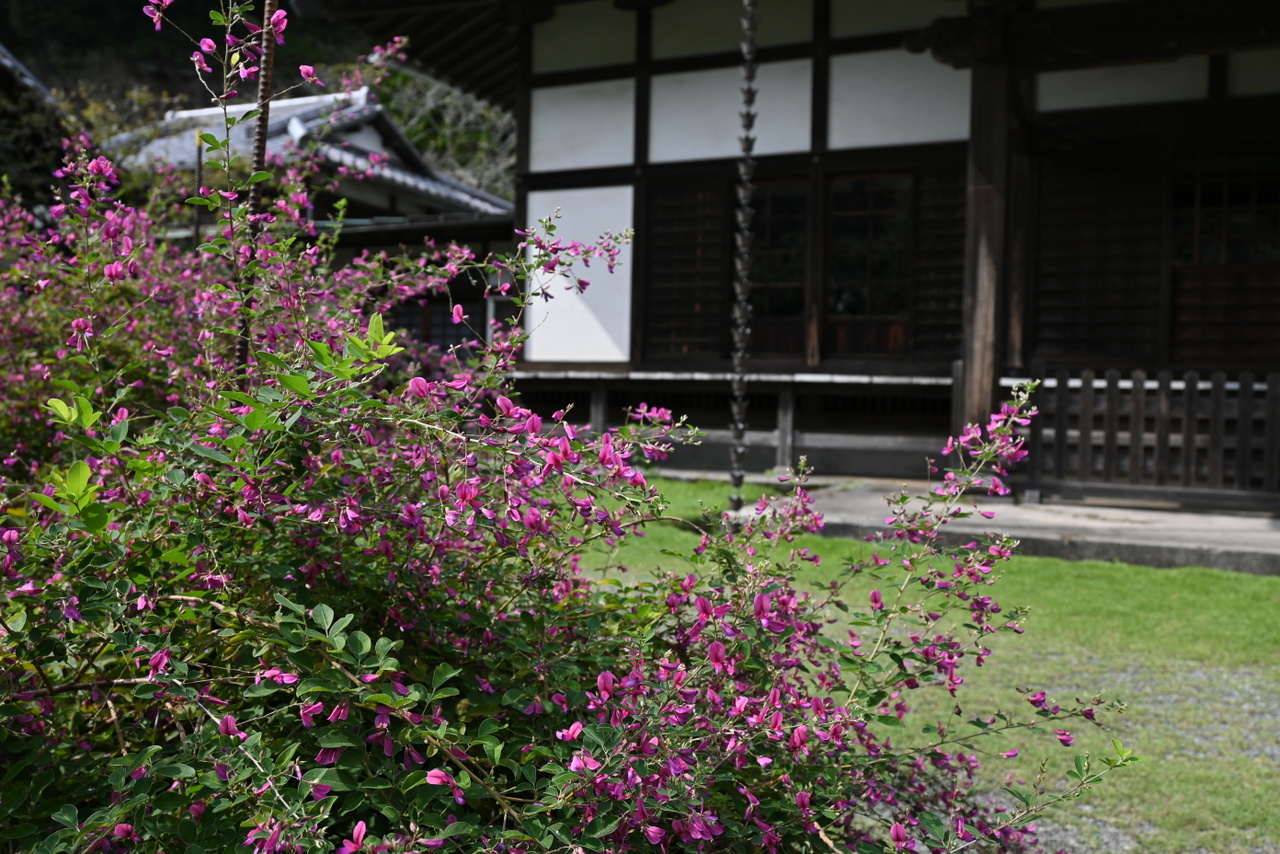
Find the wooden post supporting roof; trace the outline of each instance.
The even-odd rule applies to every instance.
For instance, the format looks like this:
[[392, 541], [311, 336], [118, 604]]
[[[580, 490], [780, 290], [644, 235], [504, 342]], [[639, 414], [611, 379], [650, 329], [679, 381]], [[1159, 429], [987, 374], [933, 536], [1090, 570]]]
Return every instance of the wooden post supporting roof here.
[[962, 360], [964, 365], [962, 386], [952, 392], [963, 423], [983, 423], [994, 400], [1000, 353], [999, 310], [1006, 276], [1005, 236], [1011, 77], [1003, 56], [1004, 0], [970, 0], [971, 18], [974, 22], [975, 62], [972, 70], [970, 136], [968, 160]]

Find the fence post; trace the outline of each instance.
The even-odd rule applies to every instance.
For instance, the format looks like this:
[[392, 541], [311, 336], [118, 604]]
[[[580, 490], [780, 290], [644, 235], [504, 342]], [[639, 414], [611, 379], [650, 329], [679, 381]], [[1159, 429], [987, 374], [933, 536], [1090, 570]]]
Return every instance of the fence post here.
[[598, 433], [603, 433], [606, 428], [606, 416], [608, 392], [606, 384], [602, 381], [597, 381], [592, 384], [589, 405], [589, 413], [592, 430]]
[[1220, 489], [1223, 485], [1225, 448], [1224, 434], [1225, 416], [1225, 391], [1226, 375], [1222, 372], [1215, 372], [1212, 376], [1212, 384], [1210, 400], [1210, 420], [1208, 470], [1208, 487]]
[[1280, 490], [1280, 373], [1268, 373], [1266, 381], [1267, 385], [1264, 430], [1265, 440], [1263, 489], [1270, 491]]
[[1198, 390], [1199, 374], [1193, 370], [1184, 373], [1183, 436], [1182, 465], [1182, 487], [1194, 487], [1198, 478], [1198, 450], [1197, 446], [1198, 426]]
[[1080, 481], [1088, 481], [1092, 479], [1093, 467], [1094, 382], [1095, 374], [1093, 370], [1086, 369], [1081, 374], [1077, 476]]
[[1247, 490], [1251, 488], [1253, 477], [1253, 458], [1254, 384], [1254, 376], [1252, 372], [1244, 372], [1239, 375], [1238, 382], [1235, 463], [1235, 475], [1234, 484], [1237, 489]]
[[1044, 360], [1036, 357], [1030, 364], [1031, 378], [1041, 382], [1032, 399], [1032, 404], [1040, 411], [1038, 416], [1032, 419], [1031, 426], [1030, 446], [1028, 459], [1030, 467], [1030, 485], [1024, 494], [1025, 503], [1038, 504], [1041, 500], [1041, 484], [1044, 467], [1043, 454], [1044, 450], [1045, 412], [1045, 405], [1050, 399], [1047, 388], [1043, 385], [1046, 379], [1046, 370]]
[[776, 467], [781, 474], [795, 465], [795, 394], [792, 386], [783, 386], [778, 392], [777, 425], [777, 448]]
[[1107, 369], [1106, 376], [1105, 408], [1104, 412], [1103, 481], [1109, 483], [1116, 481], [1117, 468], [1120, 398], [1120, 372], [1116, 369]]
[[1156, 438], [1154, 468], [1155, 483], [1159, 486], [1166, 485], [1169, 480], [1170, 470], [1171, 391], [1171, 371], [1163, 370], [1158, 373], [1158, 384], [1155, 421]]
[[1129, 459], [1128, 477], [1130, 484], [1138, 484], [1142, 482], [1145, 469], [1145, 460], [1146, 372], [1138, 368], [1131, 373], [1131, 390], [1129, 424]]
[[1070, 431], [1070, 403], [1069, 372], [1064, 369], [1056, 373], [1054, 437], [1054, 479], [1060, 482], [1066, 478], [1067, 451]]

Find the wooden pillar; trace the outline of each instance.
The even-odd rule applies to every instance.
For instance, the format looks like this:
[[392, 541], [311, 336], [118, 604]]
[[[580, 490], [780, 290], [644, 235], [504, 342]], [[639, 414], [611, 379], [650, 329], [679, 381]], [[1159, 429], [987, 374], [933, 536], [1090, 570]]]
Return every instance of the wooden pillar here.
[[607, 416], [608, 386], [602, 381], [597, 381], [592, 384], [590, 393], [589, 410], [590, 425], [592, 430], [597, 433], [603, 433], [607, 428]]
[[1000, 309], [1006, 277], [1005, 241], [1008, 177], [1011, 76], [1003, 58], [1004, 0], [970, 0], [970, 15], [973, 21], [975, 59], [971, 81], [971, 123], [968, 161], [964, 296], [963, 377], [958, 408], [965, 423], [983, 423], [994, 401], [1001, 352]]
[[795, 391], [790, 385], [779, 388], [777, 415], [777, 438], [775, 467], [780, 475], [795, 465]]

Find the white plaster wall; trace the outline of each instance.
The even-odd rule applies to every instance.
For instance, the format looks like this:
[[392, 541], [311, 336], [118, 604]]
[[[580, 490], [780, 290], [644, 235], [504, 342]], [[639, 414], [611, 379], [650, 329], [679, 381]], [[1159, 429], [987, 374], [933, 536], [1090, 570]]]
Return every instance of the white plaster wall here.
[[1036, 76], [1037, 107], [1042, 111], [1050, 111], [1202, 99], [1208, 96], [1208, 56], [1198, 56], [1165, 63], [1122, 66], [1044, 73]]
[[634, 128], [635, 84], [632, 78], [534, 89], [531, 96], [530, 170], [536, 172], [631, 164], [634, 158]]
[[[658, 59], [739, 50], [741, 38], [741, 0], [675, 0], [653, 9], [653, 56]], [[757, 43], [767, 45], [805, 42], [812, 39], [813, 0], [759, 0], [757, 14]], [[882, 2], [899, 2], [899, 0], [878, 0]]]
[[881, 33], [924, 28], [937, 17], [965, 15], [965, 7], [951, 0], [833, 0], [831, 11], [831, 25], [832, 35], [838, 37]]
[[[652, 78], [650, 130], [650, 160], [655, 163], [738, 156], [740, 152], [741, 71], [734, 67], [692, 72], [656, 75]], [[758, 67], [755, 134], [755, 154], [759, 155], [806, 151], [810, 149], [810, 130], [812, 63], [808, 59], [762, 64]]]
[[1280, 49], [1261, 50], [1230, 53], [1228, 60], [1228, 91], [1230, 95], [1252, 95], [1280, 93]]
[[617, 9], [611, 0], [592, 0], [585, 2], [556, 6], [552, 18], [533, 27], [532, 60], [534, 73], [584, 68], [631, 62], [635, 58], [636, 12]]
[[[549, 276], [545, 280], [555, 298], [549, 301], [533, 300], [526, 315], [526, 328], [531, 332], [525, 355], [531, 361], [580, 362], [627, 362], [630, 354], [631, 298], [631, 246], [625, 246], [614, 273], [610, 274], [602, 262], [593, 262], [590, 268], [579, 270], [581, 276], [592, 283], [582, 295], [564, 289], [563, 282]], [[530, 222], [550, 214], [559, 206], [562, 217], [557, 222], [556, 238], [593, 243], [605, 229], [617, 234], [631, 225], [633, 214], [633, 191], [631, 185], [532, 192], [527, 197], [527, 212]]]
[[900, 49], [840, 55], [831, 58], [830, 106], [828, 144], [831, 149], [843, 149], [962, 140], [969, 137], [970, 73], [966, 70], [956, 70], [935, 61], [928, 54], [912, 54]]

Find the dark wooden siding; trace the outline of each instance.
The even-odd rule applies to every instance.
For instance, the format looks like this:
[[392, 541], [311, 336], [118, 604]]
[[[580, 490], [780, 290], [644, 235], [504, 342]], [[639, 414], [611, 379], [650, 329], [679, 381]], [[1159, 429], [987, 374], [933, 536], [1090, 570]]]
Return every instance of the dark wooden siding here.
[[1120, 365], [1155, 364], [1162, 358], [1162, 284], [1166, 276], [1164, 235], [1167, 183], [1162, 164], [1130, 159], [1102, 160], [1045, 160], [1040, 164], [1034, 237], [1035, 316], [1033, 326], [1037, 356], [1058, 363], [1096, 363], [1101, 359]]

